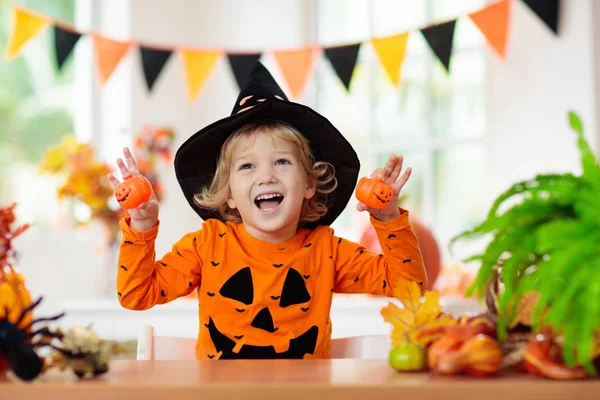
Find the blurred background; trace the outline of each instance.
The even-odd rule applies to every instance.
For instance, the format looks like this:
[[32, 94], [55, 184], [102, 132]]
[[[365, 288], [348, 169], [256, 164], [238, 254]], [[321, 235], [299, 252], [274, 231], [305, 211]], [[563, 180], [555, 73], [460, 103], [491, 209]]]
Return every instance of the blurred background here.
[[[174, 175], [171, 158], [181, 143], [202, 127], [229, 114], [249, 60], [261, 59], [291, 99], [316, 108], [334, 123], [353, 144], [363, 164], [361, 174], [368, 175], [393, 152], [402, 154], [414, 173], [404, 190], [402, 205], [411, 212], [434, 285], [448, 311], [478, 312], [482, 304], [463, 296], [477, 266], [460, 261], [473, 249], [459, 246], [450, 254], [449, 239], [483, 219], [494, 198], [516, 181], [544, 172], [579, 172], [579, 158], [575, 138], [567, 125], [567, 112], [574, 109], [584, 121], [586, 136], [597, 153], [600, 147], [597, 100], [600, 88], [599, 2], [591, 0], [563, 1], [403, 0], [0, 0], [0, 45], [6, 53], [19, 37], [24, 44], [13, 57], [0, 60], [0, 207], [16, 202], [17, 222], [34, 224], [13, 243], [18, 255], [16, 264], [33, 296], [44, 295], [43, 313], [67, 310], [66, 324], [92, 324], [105, 338], [134, 339], [141, 324], [152, 323], [159, 334], [195, 337], [198, 327], [196, 297], [189, 297], [143, 312], [127, 311], [117, 304], [114, 287], [120, 213], [103, 179], [125, 145], [133, 148], [161, 196], [161, 227], [156, 248], [159, 256], [188, 231], [197, 230], [202, 223], [183, 198]], [[334, 337], [388, 331], [379, 311], [390, 299], [336, 295], [332, 311]], [[356, 212], [354, 198], [333, 226], [337, 234], [374, 248], [367, 214]], [[410, 35], [395, 38], [402, 46], [383, 52], [370, 41], [406, 33]], [[502, 57], [485, 36], [506, 33], [506, 46]], [[387, 74], [383, 61], [386, 56], [401, 65], [398, 73]], [[468, 14], [488, 9], [484, 25], [478, 26]], [[558, 19], [552, 16], [558, 3]], [[443, 52], [450, 53], [445, 66]], [[455, 25], [436, 25], [453, 20]]]

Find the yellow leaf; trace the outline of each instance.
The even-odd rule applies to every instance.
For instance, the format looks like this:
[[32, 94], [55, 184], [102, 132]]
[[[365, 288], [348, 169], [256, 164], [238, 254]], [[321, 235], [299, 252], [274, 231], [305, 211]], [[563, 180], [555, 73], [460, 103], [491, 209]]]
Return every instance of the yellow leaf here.
[[40, 165], [39, 171], [42, 173], [46, 172], [53, 173], [59, 172], [65, 167], [66, 163], [66, 158], [62, 150], [57, 147], [47, 151]]
[[439, 293], [436, 289], [436, 291], [427, 291], [424, 296], [424, 301], [417, 313], [415, 317], [415, 325], [425, 325], [429, 321], [436, 318], [440, 313], [442, 309], [439, 303]]
[[397, 299], [400, 300], [406, 309], [411, 310], [411, 312], [415, 313], [420, 305], [421, 290], [419, 285], [416, 282], [403, 279], [399, 279], [396, 284], [394, 294]]
[[421, 300], [421, 289], [417, 282], [400, 279], [396, 284], [394, 293], [396, 298], [402, 303], [403, 309], [391, 302], [380, 311], [385, 321], [392, 324], [392, 345], [395, 346], [410, 342], [423, 344], [427, 343], [427, 337], [419, 337], [419, 331], [425, 327], [432, 327], [446, 325], [453, 322], [453, 317], [444, 315], [440, 316], [441, 310], [438, 290], [425, 292], [423, 303]]
[[62, 139], [61, 144], [62, 151], [67, 153], [70, 154], [76, 153], [79, 147], [81, 146], [77, 140], [74, 135], [70, 134], [66, 135], [64, 135]]

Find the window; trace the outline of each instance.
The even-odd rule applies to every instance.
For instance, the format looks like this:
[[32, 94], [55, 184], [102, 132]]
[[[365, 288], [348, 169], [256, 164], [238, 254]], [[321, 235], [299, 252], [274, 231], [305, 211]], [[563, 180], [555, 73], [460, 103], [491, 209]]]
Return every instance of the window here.
[[[3, 58], [0, 65], [0, 156], [0, 204], [5, 205], [14, 201], [18, 202], [18, 221], [34, 221], [37, 227], [44, 228], [51, 224], [56, 218], [57, 207], [54, 178], [37, 174], [39, 161], [48, 148], [58, 143], [63, 135], [73, 131], [72, 93], [73, 81], [73, 72], [72, 63], [67, 62], [61, 72], [57, 69], [55, 60], [52, 29], [47, 29], [38, 37], [31, 40], [16, 59], [7, 61]], [[19, 5], [72, 24], [75, 16], [75, 0], [23, 0], [3, 3], [0, 7], [0, 44], [5, 50], [11, 27], [11, 10], [13, 5]], [[42, 207], [38, 199], [45, 199]]]
[[[318, 42], [325, 46], [351, 43], [411, 31], [401, 72], [401, 85], [396, 89], [389, 80], [370, 44], [363, 44], [348, 94], [326, 58], [321, 56], [318, 71], [317, 108], [332, 121], [354, 145], [362, 162], [361, 175], [368, 175], [377, 167], [383, 165], [392, 152], [405, 156], [405, 166], [413, 167], [413, 174], [402, 192], [406, 196], [403, 205], [433, 228], [446, 259], [449, 239], [484, 216], [484, 176], [486, 115], [486, 59], [489, 53], [481, 33], [465, 14], [479, 9], [485, 5], [484, 0], [425, 0], [421, 1], [399, 0], [320, 0], [317, 8]], [[459, 17], [455, 28], [453, 49], [449, 75], [434, 55], [418, 29]], [[335, 229], [350, 239], [358, 240], [368, 220], [366, 215], [355, 213], [353, 198], [346, 211], [334, 225]]]

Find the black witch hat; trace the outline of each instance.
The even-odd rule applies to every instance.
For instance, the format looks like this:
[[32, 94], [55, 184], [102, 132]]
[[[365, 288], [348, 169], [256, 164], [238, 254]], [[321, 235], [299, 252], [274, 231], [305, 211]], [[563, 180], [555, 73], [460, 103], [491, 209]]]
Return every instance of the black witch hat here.
[[203, 209], [194, 202], [194, 195], [200, 191], [202, 187], [210, 185], [214, 176], [221, 147], [228, 137], [234, 132], [247, 124], [261, 120], [280, 121], [297, 128], [308, 141], [316, 160], [332, 163], [339, 186], [330, 194], [327, 213], [317, 221], [307, 226], [330, 225], [345, 208], [355, 188], [360, 168], [360, 163], [356, 153], [351, 145], [337, 129], [324, 117], [309, 107], [289, 101], [268, 70], [258, 61], [243, 85], [230, 116], [217, 121], [195, 133], [180, 146], [174, 160], [175, 173], [181, 188], [189, 204], [203, 220], [214, 218], [224, 220], [217, 211]]

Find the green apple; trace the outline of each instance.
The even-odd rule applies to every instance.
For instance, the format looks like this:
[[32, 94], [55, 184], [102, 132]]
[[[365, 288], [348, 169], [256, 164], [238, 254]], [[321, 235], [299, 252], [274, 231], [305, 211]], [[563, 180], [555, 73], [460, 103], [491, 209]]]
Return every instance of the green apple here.
[[407, 343], [399, 346], [395, 346], [390, 350], [389, 357], [389, 362], [392, 368], [401, 371], [419, 371], [425, 369], [427, 361], [427, 351], [425, 346], [415, 343]]

